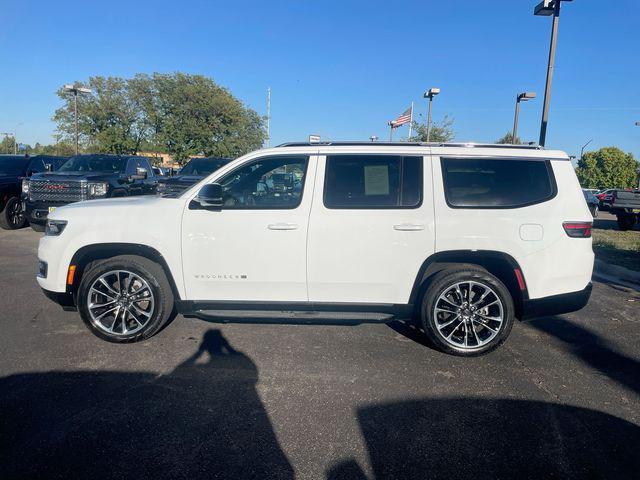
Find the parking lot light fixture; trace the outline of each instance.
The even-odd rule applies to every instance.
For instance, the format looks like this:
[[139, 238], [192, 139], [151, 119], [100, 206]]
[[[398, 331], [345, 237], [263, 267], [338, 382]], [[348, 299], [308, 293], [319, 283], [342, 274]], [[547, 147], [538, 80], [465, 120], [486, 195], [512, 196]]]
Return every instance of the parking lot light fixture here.
[[74, 97], [74, 118], [75, 140], [75, 154], [78, 155], [79, 151], [78, 121], [77, 106], [77, 100], [78, 94], [91, 94], [92, 90], [88, 88], [79, 86], [80, 85], [65, 84], [63, 87], [64, 90], [72, 93]]
[[541, 123], [539, 143], [541, 147], [545, 146], [549, 107], [553, 72], [555, 59], [556, 44], [561, 2], [564, 1], [573, 1], [571, 0], [542, 0], [534, 9], [534, 15], [539, 16], [553, 16], [552, 28], [547, 72]]
[[431, 117], [432, 105], [433, 97], [440, 93], [440, 88], [432, 87], [428, 91], [424, 93], [424, 98], [428, 98], [429, 102], [428, 103], [427, 128], [427, 142], [431, 141], [430, 140], [431, 121]]
[[518, 126], [519, 115], [520, 103], [522, 101], [527, 101], [536, 98], [536, 92], [524, 92], [517, 95], [515, 112], [513, 129], [512, 134], [512, 142], [514, 143], [516, 142]]
[[378, 140], [378, 136], [374, 135], [373, 135], [368, 138], [372, 141], [370, 142], [376, 142]]

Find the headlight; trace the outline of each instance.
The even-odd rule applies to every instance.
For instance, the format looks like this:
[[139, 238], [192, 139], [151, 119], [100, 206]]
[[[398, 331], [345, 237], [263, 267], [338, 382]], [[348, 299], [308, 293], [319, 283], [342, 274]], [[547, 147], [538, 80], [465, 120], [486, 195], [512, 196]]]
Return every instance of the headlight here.
[[95, 183], [88, 183], [88, 192], [89, 196], [93, 197], [97, 197], [106, 196], [108, 187], [108, 184], [105, 182], [99, 182]]
[[67, 225], [67, 221], [61, 220], [56, 220], [48, 219], [46, 223], [45, 235], [52, 236], [57, 236], [61, 234]]
[[22, 193], [27, 194], [29, 193], [29, 180], [30, 179], [26, 178], [22, 180]]

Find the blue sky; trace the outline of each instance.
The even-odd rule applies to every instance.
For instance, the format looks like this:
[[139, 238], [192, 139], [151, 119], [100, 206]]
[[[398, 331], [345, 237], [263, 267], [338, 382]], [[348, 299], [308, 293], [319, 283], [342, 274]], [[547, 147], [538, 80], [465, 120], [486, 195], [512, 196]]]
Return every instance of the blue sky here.
[[[388, 138], [386, 123], [415, 101], [416, 115], [427, 110], [421, 93], [435, 85], [443, 91], [434, 101], [434, 119], [449, 114], [455, 120], [456, 141], [494, 141], [512, 128], [515, 94], [520, 91], [537, 91], [538, 99], [522, 104], [519, 133], [526, 140], [537, 140], [542, 106], [551, 18], [532, 16], [535, 0], [488, 1], [484, 0], [378, 2], [374, 1], [187, 1], [122, 1], [70, 3], [0, 0], [3, 21], [0, 30], [0, 131], [13, 130], [17, 123], [18, 141], [49, 143], [55, 126], [50, 119], [59, 102], [54, 92], [60, 85], [96, 75], [132, 76], [137, 73], [182, 71], [210, 76], [259, 113], [266, 114], [266, 88], [272, 87], [272, 144], [305, 139], [312, 132], [332, 140], [366, 139], [373, 134]], [[578, 0], [563, 3], [547, 145], [575, 155], [587, 140], [594, 138], [588, 149], [616, 145], [640, 158], [640, 107], [640, 37], [637, 32], [640, 16], [639, 0]], [[396, 139], [407, 134], [405, 126], [396, 133]]]

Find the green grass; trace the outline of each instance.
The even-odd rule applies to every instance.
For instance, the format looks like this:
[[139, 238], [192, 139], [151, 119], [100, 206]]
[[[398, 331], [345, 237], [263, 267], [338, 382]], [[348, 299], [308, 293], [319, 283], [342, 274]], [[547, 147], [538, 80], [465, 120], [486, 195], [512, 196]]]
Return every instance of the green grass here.
[[604, 229], [594, 228], [592, 232], [593, 240], [593, 248], [597, 259], [608, 263], [622, 266], [633, 270], [640, 271], [640, 231], [622, 231], [610, 229]]

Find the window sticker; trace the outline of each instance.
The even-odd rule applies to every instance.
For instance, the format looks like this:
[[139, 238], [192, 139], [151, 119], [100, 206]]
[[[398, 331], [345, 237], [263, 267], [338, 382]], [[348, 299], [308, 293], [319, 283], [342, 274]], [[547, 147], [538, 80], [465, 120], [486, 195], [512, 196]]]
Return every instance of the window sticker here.
[[389, 176], [388, 165], [366, 165], [364, 168], [365, 195], [389, 195]]

